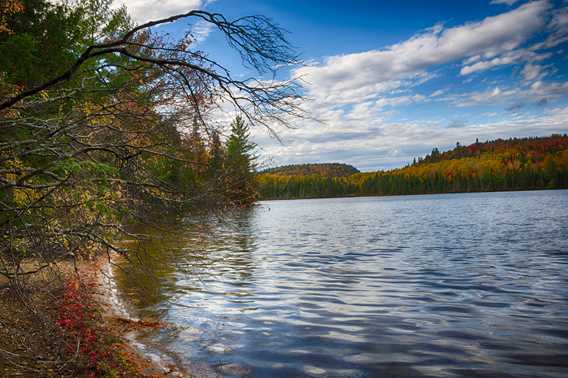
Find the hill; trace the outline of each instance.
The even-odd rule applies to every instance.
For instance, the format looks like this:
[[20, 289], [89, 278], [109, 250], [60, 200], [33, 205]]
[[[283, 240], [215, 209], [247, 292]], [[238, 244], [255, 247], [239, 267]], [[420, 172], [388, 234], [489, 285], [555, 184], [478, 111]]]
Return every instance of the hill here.
[[556, 153], [568, 148], [568, 135], [553, 135], [549, 137], [536, 137], [522, 138], [500, 139], [481, 143], [478, 141], [468, 146], [462, 146], [458, 143], [454, 149], [445, 152], [441, 152], [436, 148], [433, 149], [431, 154], [414, 161], [412, 165], [423, 165], [442, 161], [460, 159], [471, 157], [479, 157], [484, 154], [511, 154], [524, 155], [534, 160], [541, 160], [547, 154]]
[[359, 170], [351, 165], [339, 163], [313, 163], [311, 164], [299, 164], [282, 166], [265, 170], [261, 173], [288, 176], [299, 176], [316, 175], [328, 177], [339, 177], [351, 175], [359, 172]]
[[441, 153], [436, 147], [430, 154], [415, 160], [405, 167], [393, 170], [361, 173], [339, 176], [284, 174], [285, 170], [278, 172], [265, 172], [258, 176], [260, 199], [316, 198], [323, 197], [415, 194], [543, 189], [568, 188], [568, 135], [553, 135], [549, 137], [501, 139], [463, 146], [457, 144], [455, 148]]

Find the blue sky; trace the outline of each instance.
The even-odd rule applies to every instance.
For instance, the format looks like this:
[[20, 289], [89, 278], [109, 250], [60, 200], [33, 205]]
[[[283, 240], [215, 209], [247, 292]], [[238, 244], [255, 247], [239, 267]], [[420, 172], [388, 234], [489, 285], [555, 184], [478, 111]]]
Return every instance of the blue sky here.
[[[178, 13], [190, 7], [198, 7], [225, 14], [229, 19], [258, 13], [267, 16], [289, 31], [288, 38], [301, 54], [304, 64], [282, 73], [280, 78], [301, 77], [303, 90], [309, 99], [303, 106], [308, 114], [321, 122], [297, 120], [292, 130], [275, 126], [282, 142], [277, 141], [261, 128], [254, 130], [254, 139], [259, 145], [263, 161], [272, 165], [309, 162], [346, 162], [364, 170], [384, 169], [401, 166], [437, 147], [444, 149], [454, 146], [457, 141], [463, 144], [500, 137], [537, 136], [568, 132], [568, 2], [564, 0], [372, 1], [300, 1], [220, 0], [211, 2], [170, 0], [162, 1], [124, 0], [138, 21]], [[235, 76], [247, 74], [236, 55], [228, 49], [220, 35], [207, 27], [180, 22], [168, 27], [167, 31], [177, 34], [191, 28], [199, 37], [198, 47], [229, 67]]]

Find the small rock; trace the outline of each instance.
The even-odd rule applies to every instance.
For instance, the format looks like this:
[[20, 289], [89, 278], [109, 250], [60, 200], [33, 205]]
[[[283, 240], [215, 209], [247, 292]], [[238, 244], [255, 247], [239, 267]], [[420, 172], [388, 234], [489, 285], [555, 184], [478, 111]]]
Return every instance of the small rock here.
[[231, 351], [231, 350], [232, 349], [227, 346], [219, 343], [211, 345], [207, 348], [208, 350], [209, 351], [213, 353], [227, 353]]
[[235, 363], [230, 363], [232, 364], [226, 364], [221, 366], [220, 369], [223, 373], [233, 375], [242, 376], [246, 375], [250, 373], [250, 369], [247, 368], [242, 366]]

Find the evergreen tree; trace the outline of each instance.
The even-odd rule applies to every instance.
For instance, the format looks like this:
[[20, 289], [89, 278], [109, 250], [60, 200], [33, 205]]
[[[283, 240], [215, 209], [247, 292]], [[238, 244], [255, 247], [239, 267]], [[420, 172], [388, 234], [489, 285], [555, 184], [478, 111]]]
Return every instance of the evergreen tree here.
[[209, 151], [208, 172], [208, 177], [213, 179], [216, 181], [224, 176], [225, 154], [224, 148], [221, 142], [219, 133], [217, 130], [213, 130], [211, 133], [209, 145]]
[[246, 206], [253, 203], [257, 195], [257, 189], [255, 173], [256, 165], [255, 163], [256, 157], [252, 152], [257, 146], [249, 140], [250, 136], [249, 129], [244, 120], [241, 116], [237, 116], [231, 126], [231, 134], [227, 142], [227, 160], [226, 165], [229, 184], [229, 198], [235, 205], [242, 206]]

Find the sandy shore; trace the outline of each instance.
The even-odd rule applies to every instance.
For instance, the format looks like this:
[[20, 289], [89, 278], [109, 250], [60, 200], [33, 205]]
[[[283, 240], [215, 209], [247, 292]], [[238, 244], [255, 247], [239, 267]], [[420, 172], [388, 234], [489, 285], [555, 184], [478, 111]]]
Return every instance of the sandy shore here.
[[[192, 377], [214, 378], [219, 376], [212, 367], [204, 364], [185, 361], [175, 354], [149, 342], [145, 336], [155, 332], [176, 330], [176, 326], [153, 319], [139, 318], [127, 302], [122, 299], [114, 277], [116, 256], [102, 256], [93, 261], [80, 262], [74, 265], [71, 261], [60, 263], [29, 281], [23, 293], [15, 292], [5, 280], [0, 281], [0, 376], [74, 377], [81, 376], [66, 359], [75, 359], [72, 353], [65, 352], [65, 342], [61, 341], [62, 331], [59, 325], [61, 302], [67, 282], [80, 282], [81, 287], [86, 288], [85, 303], [89, 308], [100, 314], [96, 327], [99, 339], [110, 338], [114, 340], [107, 347], [107, 352], [115, 356], [114, 360], [122, 361], [123, 368], [118, 368], [117, 377], [151, 377], [155, 378]], [[42, 316], [31, 316], [30, 306]]]
[[[83, 368], [74, 367], [78, 352], [65, 350], [67, 344], [62, 339], [65, 334], [61, 327], [61, 307], [66, 285], [71, 282], [80, 282], [81, 287], [85, 289], [80, 299], [90, 310], [98, 313], [95, 331], [99, 340], [108, 339], [114, 340], [104, 344], [106, 349], [98, 352], [112, 355], [112, 361], [120, 361], [115, 371], [117, 377], [199, 377], [203, 375], [190, 372], [174, 357], [139, 341], [139, 335], [155, 331], [169, 326], [150, 319], [138, 319], [121, 299], [113, 277], [112, 261], [106, 256], [93, 261], [81, 262], [75, 265], [70, 261], [60, 263], [52, 268], [28, 278], [26, 285], [20, 288], [9, 285], [7, 280], [0, 280], [0, 376], [73, 377], [84, 376]], [[97, 377], [88, 372], [89, 377]], [[34, 265], [33, 261], [25, 264]]]
[[95, 281], [97, 289], [95, 295], [96, 299], [103, 310], [104, 320], [108, 328], [114, 333], [120, 336], [125, 341], [125, 345], [129, 350], [130, 363], [141, 366], [139, 370], [142, 376], [155, 377], [196, 377], [187, 371], [176, 357], [167, 354], [139, 340], [142, 333], [170, 326], [151, 319], [140, 319], [124, 300], [120, 297], [113, 273], [114, 256], [105, 256], [98, 259], [93, 265], [89, 265], [86, 272], [88, 279]]
[[221, 377], [212, 367], [204, 363], [197, 363], [190, 361], [184, 361], [176, 354], [162, 349], [156, 345], [152, 345], [141, 337], [149, 332], [167, 328], [175, 328], [177, 326], [160, 322], [155, 319], [141, 319], [126, 301], [121, 298], [114, 275], [118, 258], [112, 255], [99, 258], [94, 265], [89, 265], [89, 270], [96, 280], [98, 289], [97, 298], [101, 307], [105, 310], [104, 317], [108, 327], [119, 333], [133, 353], [132, 358], [136, 363], [142, 363], [143, 368], [141, 372], [143, 376], [158, 377], [181, 377], [216, 378]]

